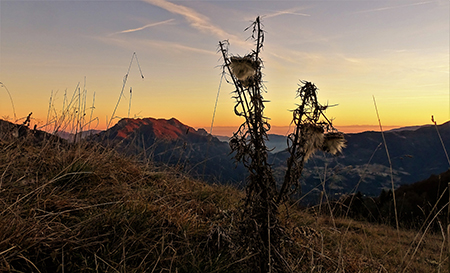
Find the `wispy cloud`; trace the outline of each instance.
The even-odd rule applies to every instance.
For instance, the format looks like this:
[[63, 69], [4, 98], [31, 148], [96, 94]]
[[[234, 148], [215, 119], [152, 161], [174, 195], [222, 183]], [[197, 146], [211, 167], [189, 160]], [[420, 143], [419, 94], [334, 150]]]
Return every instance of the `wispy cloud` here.
[[[278, 49], [267, 53], [270, 55], [286, 63], [296, 64], [301, 63], [317, 63], [315, 64], [321, 63], [326, 60], [326, 56], [322, 54], [316, 53], [309, 53], [296, 50], [293, 50], [285, 48], [280, 48]], [[275, 53], [277, 52], [282, 52], [280, 53]]]
[[159, 47], [164, 50], [169, 50], [181, 52], [192, 52], [197, 53], [214, 56], [217, 56], [217, 52], [212, 50], [208, 50], [192, 47], [187, 46], [172, 42], [159, 41], [155, 41], [147, 40], [148, 41], [143, 41], [144, 44], [156, 47]]
[[294, 8], [292, 9], [291, 9], [279, 11], [274, 12], [270, 14], [265, 15], [262, 17], [266, 19], [283, 15], [306, 16], [310, 16], [309, 14], [297, 12], [300, 10], [302, 10], [302, 8]]
[[433, 3], [433, 1], [422, 1], [424, 2], [419, 2], [406, 4], [402, 5], [390, 6], [382, 7], [373, 9], [358, 11], [353, 14], [356, 14], [367, 13], [384, 11], [389, 10], [397, 9], [402, 8], [414, 6], [424, 5], [426, 4]]
[[182, 16], [189, 22], [190, 26], [204, 33], [212, 34], [221, 40], [224, 39], [229, 39], [234, 41], [235, 43], [248, 45], [247, 43], [241, 42], [239, 38], [236, 36], [227, 32], [218, 26], [214, 25], [208, 17], [204, 15], [199, 13], [193, 9], [182, 5], [172, 3], [168, 1], [164, 0], [141, 0], [144, 2], [154, 5], [166, 10], [174, 14], [177, 14]]
[[126, 30], [120, 31], [110, 34], [110, 36], [113, 35], [127, 33], [129, 33], [144, 30], [144, 29], [161, 25], [166, 24], [167, 24], [174, 21], [174, 19], [170, 19], [168, 20], [162, 21], [145, 25], [141, 27], [132, 29], [128, 29]]
[[178, 43], [173, 42], [169, 42], [161, 40], [141, 39], [132, 39], [134, 38], [124, 39], [116, 37], [93, 37], [96, 39], [103, 42], [108, 44], [117, 46], [135, 51], [137, 47], [138, 48], [146, 48], [151, 47], [156, 48], [162, 52], [174, 53], [193, 52], [206, 55], [212, 55], [217, 56], [217, 52], [214, 50], [209, 50], [182, 45]]

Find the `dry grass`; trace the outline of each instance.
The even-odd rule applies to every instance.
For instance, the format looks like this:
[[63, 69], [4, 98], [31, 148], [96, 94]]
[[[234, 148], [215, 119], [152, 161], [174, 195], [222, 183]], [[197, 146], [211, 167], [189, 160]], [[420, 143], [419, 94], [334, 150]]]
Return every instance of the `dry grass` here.
[[[33, 141], [31, 136], [19, 139], [0, 134], [0, 271], [9, 272], [243, 272], [255, 270], [246, 266], [246, 260], [253, 254], [239, 243], [239, 219], [241, 203], [245, 193], [229, 187], [206, 184], [171, 170], [162, 170], [147, 164], [143, 164], [96, 145], [82, 144], [70, 145], [52, 140]], [[293, 207], [287, 211], [283, 206], [280, 210], [280, 225], [290, 237], [282, 242], [282, 255], [286, 264], [295, 272], [440, 272], [444, 268], [443, 239], [441, 234], [426, 234], [414, 257], [412, 254], [417, 245], [416, 232], [400, 230], [399, 235], [390, 227], [324, 216], [317, 216]]]
[[193, 271], [204, 272], [215, 268], [221, 262], [220, 255], [211, 259], [208, 244], [210, 232], [221, 220], [211, 221], [221, 215], [223, 210], [234, 210], [240, 194], [228, 187], [218, 187], [191, 180], [178, 173], [160, 170], [146, 166], [97, 146], [27, 145], [26, 141], [10, 141], [0, 140], [0, 172], [1, 176], [0, 203], [0, 271], [39, 272], [75, 271], [124, 272], [162, 270], [185, 272]]
[[447, 262], [442, 249], [444, 239], [441, 234], [425, 234], [424, 240], [420, 241], [419, 251], [413, 256], [413, 252], [419, 243], [415, 238], [418, 232], [411, 230], [399, 230], [398, 235], [396, 229], [390, 226], [379, 225], [342, 218], [336, 218], [332, 219], [328, 216], [316, 216], [301, 210], [289, 210], [289, 217], [286, 216], [286, 211], [283, 215], [284, 220], [291, 231], [295, 242], [303, 248], [304, 261], [299, 266], [301, 272], [445, 272]]

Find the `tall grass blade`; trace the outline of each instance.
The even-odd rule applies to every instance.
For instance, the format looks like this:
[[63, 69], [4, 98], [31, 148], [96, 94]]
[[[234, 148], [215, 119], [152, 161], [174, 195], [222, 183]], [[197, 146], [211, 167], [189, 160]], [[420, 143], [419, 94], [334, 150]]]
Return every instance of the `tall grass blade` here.
[[14, 122], [17, 122], [17, 118], [14, 104], [11, 94], [7, 87], [1, 82], [0, 83], [0, 84], [6, 91], [8, 95], [12, 106], [14, 118]]
[[395, 187], [393, 177], [393, 173], [392, 164], [386, 140], [384, 134], [377, 106], [375, 98], [375, 96], [373, 96], [373, 100], [379, 125], [380, 130], [385, 148], [390, 168], [391, 185], [393, 197], [394, 208], [396, 225], [397, 233], [399, 237], [399, 225], [397, 207], [395, 193]]

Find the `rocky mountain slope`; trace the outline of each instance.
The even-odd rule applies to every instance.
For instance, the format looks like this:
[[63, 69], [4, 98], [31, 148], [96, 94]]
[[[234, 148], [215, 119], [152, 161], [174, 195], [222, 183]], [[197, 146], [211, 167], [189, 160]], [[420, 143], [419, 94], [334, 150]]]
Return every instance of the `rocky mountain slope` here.
[[[304, 192], [311, 190], [325, 179], [325, 183], [331, 195], [340, 195], [356, 189], [366, 195], [377, 196], [381, 190], [391, 188], [391, 175], [389, 159], [386, 152], [381, 132], [370, 131], [361, 133], [346, 135], [347, 145], [342, 154], [336, 157], [332, 157], [318, 152], [306, 165], [304, 173], [305, 181], [303, 182]], [[450, 166], [435, 126], [424, 126], [414, 130], [401, 130], [389, 131], [384, 133], [392, 167], [392, 176], [396, 187], [405, 184], [410, 184], [427, 178], [433, 174], [438, 174], [447, 170]], [[446, 147], [450, 147], [450, 122], [436, 126]], [[288, 155], [285, 151], [274, 154], [273, 160], [275, 168], [282, 169]], [[323, 188], [319, 186], [314, 191], [318, 192]]]
[[[210, 135], [203, 129], [197, 130], [182, 123], [174, 118], [168, 120], [162, 119], [146, 118], [144, 119], [124, 119], [108, 130], [96, 135], [93, 139], [114, 147], [118, 150], [127, 154], [139, 155], [142, 160], [146, 159], [175, 166], [197, 177], [201, 177], [208, 181], [244, 185], [247, 172], [241, 165], [234, 162], [228, 144]], [[302, 193], [307, 194], [306, 201], [316, 203], [325, 186], [327, 195], [337, 198], [343, 194], [359, 191], [365, 195], [378, 196], [382, 189], [391, 189], [391, 175], [390, 164], [380, 132], [370, 131], [366, 132], [346, 135], [347, 146], [340, 156], [332, 156], [318, 153], [308, 161], [303, 172]], [[438, 174], [448, 170], [449, 164], [435, 127], [428, 125], [410, 129], [388, 131], [384, 133], [392, 167], [392, 179], [396, 187], [422, 180], [433, 174]], [[269, 160], [273, 165], [274, 172], [281, 182], [284, 173], [285, 163], [289, 153], [282, 148], [286, 138], [278, 135], [269, 135], [268, 147], [273, 148]], [[446, 147], [450, 147], [450, 122], [436, 126]]]
[[230, 154], [230, 149], [228, 143], [223, 142], [209, 134], [203, 129], [195, 129], [182, 123], [174, 118], [167, 120], [163, 119], [146, 118], [142, 119], [122, 119], [113, 127], [96, 135], [92, 139], [114, 148], [126, 154], [133, 155], [137, 155], [143, 160], [151, 160], [155, 162], [175, 166], [195, 177], [203, 179], [210, 182], [219, 182], [225, 184], [229, 183], [239, 185], [244, 181], [246, 176], [244, 168], [240, 165], [235, 163]]

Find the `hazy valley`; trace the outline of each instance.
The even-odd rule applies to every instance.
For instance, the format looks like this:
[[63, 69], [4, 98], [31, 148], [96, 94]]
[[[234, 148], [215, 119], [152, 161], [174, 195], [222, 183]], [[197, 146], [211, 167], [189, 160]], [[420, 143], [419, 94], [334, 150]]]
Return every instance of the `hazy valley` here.
[[[173, 118], [169, 120], [146, 118], [148, 119], [123, 119], [110, 129], [92, 137], [96, 141], [109, 145], [128, 155], [136, 155], [143, 160], [148, 160], [177, 167], [193, 176], [207, 181], [241, 186], [245, 184], [247, 170], [235, 162], [228, 144], [200, 129], [196, 130]], [[309, 203], [319, 203], [319, 197], [324, 185], [330, 197], [337, 198], [344, 194], [356, 193], [358, 191], [367, 196], [378, 196], [382, 191], [391, 189], [391, 175], [389, 161], [380, 132], [367, 132], [344, 135], [348, 145], [339, 156], [330, 156], [318, 151], [306, 164], [302, 181], [302, 191]], [[434, 126], [425, 125], [412, 128], [400, 129], [384, 132], [392, 165], [392, 178], [396, 187], [417, 182], [446, 171], [449, 167], [444, 150]], [[275, 173], [282, 174], [288, 156], [285, 136], [269, 134], [267, 145], [269, 149], [269, 161], [272, 165]], [[437, 127], [446, 146], [450, 146], [450, 121]]]

